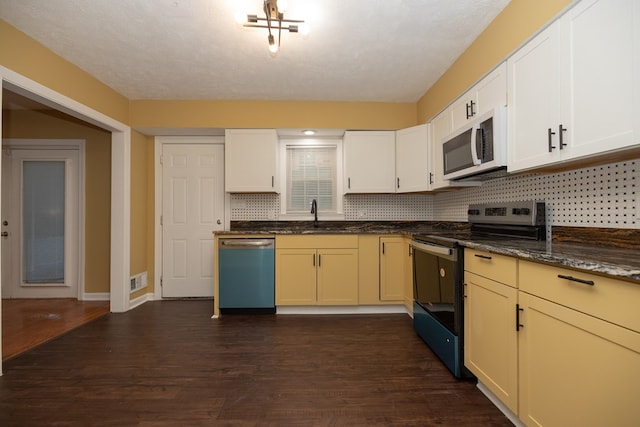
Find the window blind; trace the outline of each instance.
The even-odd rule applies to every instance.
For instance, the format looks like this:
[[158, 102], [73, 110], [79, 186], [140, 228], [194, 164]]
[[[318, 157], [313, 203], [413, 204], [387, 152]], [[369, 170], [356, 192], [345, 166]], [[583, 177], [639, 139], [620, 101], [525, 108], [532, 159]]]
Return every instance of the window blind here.
[[286, 179], [286, 205], [287, 213], [308, 213], [313, 199], [317, 200], [318, 212], [337, 212], [337, 146], [287, 146], [286, 153], [287, 162]]

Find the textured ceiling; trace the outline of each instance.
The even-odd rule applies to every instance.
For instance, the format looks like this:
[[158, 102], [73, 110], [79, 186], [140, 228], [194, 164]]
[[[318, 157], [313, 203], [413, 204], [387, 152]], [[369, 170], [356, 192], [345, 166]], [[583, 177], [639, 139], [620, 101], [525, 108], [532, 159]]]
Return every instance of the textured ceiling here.
[[505, 0], [290, 0], [285, 18], [308, 20], [311, 28], [309, 36], [283, 32], [281, 51], [273, 58], [267, 51], [267, 29], [246, 29], [235, 23], [234, 14], [240, 9], [246, 13], [261, 14], [262, 0], [0, 0], [0, 18], [32, 37], [130, 99], [298, 100], [408, 102], [416, 102], [510, 1]]

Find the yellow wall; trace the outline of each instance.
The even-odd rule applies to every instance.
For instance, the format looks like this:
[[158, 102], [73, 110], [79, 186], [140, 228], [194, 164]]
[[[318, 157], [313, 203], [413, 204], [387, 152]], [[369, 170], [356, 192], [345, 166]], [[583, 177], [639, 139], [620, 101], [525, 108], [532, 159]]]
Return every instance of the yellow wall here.
[[307, 128], [384, 129], [394, 130], [415, 125], [416, 109], [415, 103], [366, 103], [332, 102], [274, 101], [169, 101], [135, 100], [131, 102], [131, 118], [130, 123], [133, 128]]
[[110, 186], [111, 164], [111, 134], [105, 131], [59, 113], [28, 111], [3, 111], [2, 132], [3, 138], [25, 138], [44, 139], [48, 138], [69, 139], [86, 139], [86, 153], [85, 205], [86, 212], [85, 233], [85, 293], [104, 293], [110, 291]]
[[131, 230], [130, 253], [131, 254], [130, 269], [132, 275], [146, 271], [147, 218], [147, 137], [137, 132], [132, 131], [131, 146], [131, 162], [132, 166], [131, 177], [131, 191], [130, 195], [131, 211]]
[[54, 53], [39, 43], [0, 19], [0, 65], [12, 70], [41, 84], [121, 122], [128, 123], [129, 103], [127, 99], [92, 76]]
[[433, 86], [424, 94], [417, 104], [417, 113], [418, 123], [423, 123], [429, 120], [499, 63], [564, 8], [573, 0], [512, 0], [509, 4]]

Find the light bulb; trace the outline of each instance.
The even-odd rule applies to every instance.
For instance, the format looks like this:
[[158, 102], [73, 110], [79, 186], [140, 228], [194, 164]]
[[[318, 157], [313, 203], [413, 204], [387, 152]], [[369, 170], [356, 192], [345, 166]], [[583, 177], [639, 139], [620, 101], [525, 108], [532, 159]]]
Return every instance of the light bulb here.
[[277, 44], [275, 42], [273, 35], [269, 35], [268, 37], [269, 51], [272, 53], [270, 54], [275, 54], [278, 52], [279, 48]]
[[237, 25], [243, 25], [246, 21], [247, 23], [247, 14], [243, 13], [242, 11], [238, 10], [234, 15], [234, 19]]
[[277, 4], [278, 10], [280, 13], [284, 13], [286, 10], [288, 6], [288, 1], [286, 0], [277, 0]]
[[310, 31], [310, 27], [309, 23], [305, 22], [301, 23], [300, 23], [298, 27], [298, 31], [302, 36], [306, 36], [309, 35]]

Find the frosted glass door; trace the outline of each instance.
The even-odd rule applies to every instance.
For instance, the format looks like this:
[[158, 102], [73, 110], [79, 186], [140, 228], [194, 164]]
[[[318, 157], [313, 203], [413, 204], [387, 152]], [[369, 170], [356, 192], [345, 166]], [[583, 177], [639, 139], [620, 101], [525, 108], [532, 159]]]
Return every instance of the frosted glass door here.
[[5, 140], [3, 146], [2, 179], [2, 229], [6, 234], [2, 242], [2, 298], [79, 298], [80, 267], [84, 258], [81, 252], [81, 213], [83, 202], [81, 198], [81, 155], [79, 149], [45, 149], [39, 147], [49, 144], [76, 146], [65, 140]]
[[23, 166], [23, 184], [22, 193], [23, 207], [22, 211], [23, 237], [23, 263], [22, 267], [24, 283], [33, 284], [64, 283], [65, 259], [65, 161], [24, 161]]

